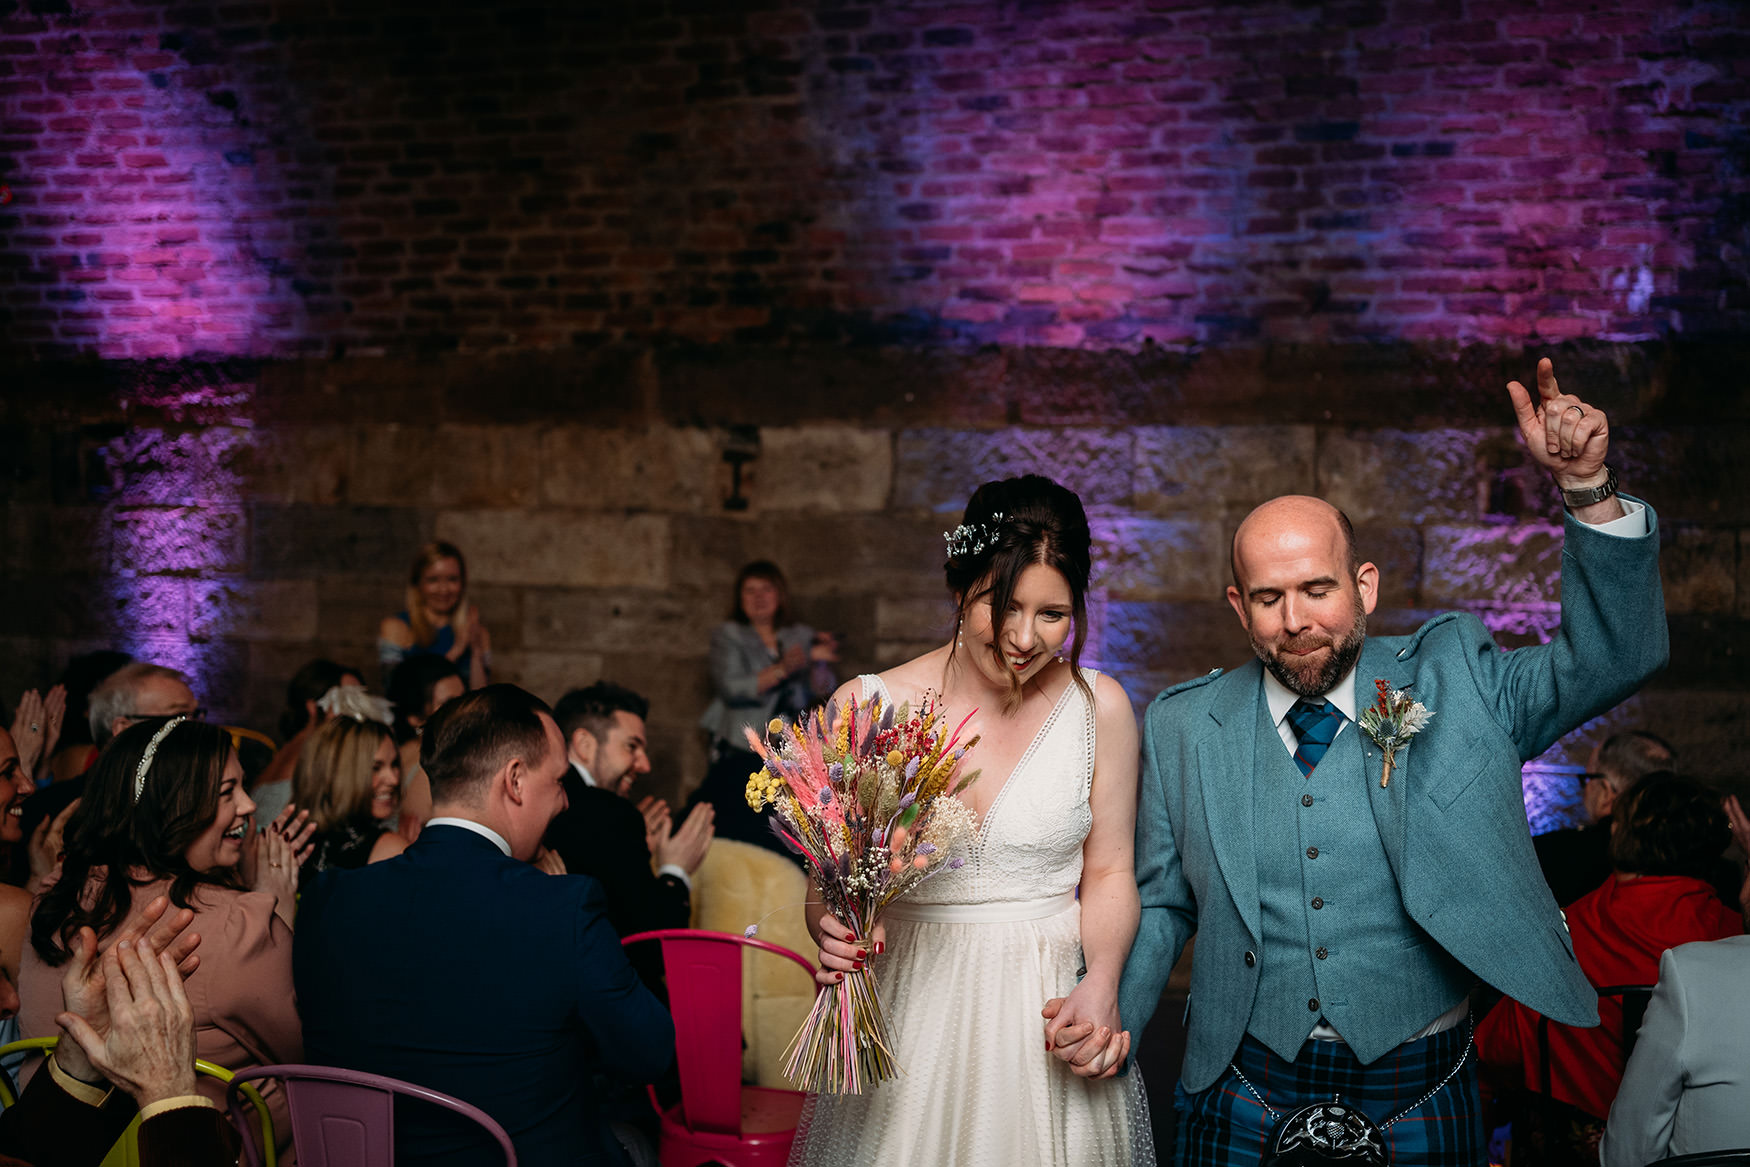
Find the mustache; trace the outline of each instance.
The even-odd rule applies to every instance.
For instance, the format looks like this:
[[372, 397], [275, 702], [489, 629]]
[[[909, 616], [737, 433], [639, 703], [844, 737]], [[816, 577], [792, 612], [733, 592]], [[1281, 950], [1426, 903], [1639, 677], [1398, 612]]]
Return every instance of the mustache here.
[[1334, 639], [1327, 637], [1299, 637], [1285, 640], [1280, 644], [1279, 649], [1301, 653], [1324, 647], [1332, 647], [1335, 643]]

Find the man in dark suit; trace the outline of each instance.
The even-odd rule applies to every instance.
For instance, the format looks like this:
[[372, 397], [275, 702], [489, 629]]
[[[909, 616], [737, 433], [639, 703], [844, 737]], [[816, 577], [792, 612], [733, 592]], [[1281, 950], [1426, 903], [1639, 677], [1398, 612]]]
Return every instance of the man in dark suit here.
[[[308, 1060], [406, 1079], [472, 1102], [506, 1127], [523, 1167], [623, 1163], [623, 1156], [600, 1113], [591, 1075], [606, 1070], [643, 1082], [661, 1076], [675, 1056], [672, 1020], [626, 963], [594, 880], [545, 874], [528, 864], [553, 818], [565, 807], [566, 752], [556, 723], [544, 703], [512, 685], [492, 685], [451, 700], [433, 715], [424, 729], [420, 761], [431, 782], [434, 814], [413, 846], [393, 859], [356, 870], [324, 872], [302, 895], [294, 969]], [[407, 1161], [468, 1167], [490, 1161], [479, 1134], [440, 1110], [413, 1104], [397, 1110], [397, 1153]]]
[[603, 885], [610, 922], [622, 937], [643, 931], [689, 926], [691, 877], [702, 861], [713, 836], [713, 810], [709, 804], [696, 805], [677, 831], [670, 832], [666, 806], [657, 806], [648, 818], [618, 792], [626, 779], [650, 771], [644, 726], [649, 704], [640, 694], [608, 682], [568, 692], [559, 702], [554, 713], [566, 744], [568, 765], [563, 780], [569, 807], [556, 817], [546, 833], [546, 845], [560, 856], [570, 873], [591, 875]]

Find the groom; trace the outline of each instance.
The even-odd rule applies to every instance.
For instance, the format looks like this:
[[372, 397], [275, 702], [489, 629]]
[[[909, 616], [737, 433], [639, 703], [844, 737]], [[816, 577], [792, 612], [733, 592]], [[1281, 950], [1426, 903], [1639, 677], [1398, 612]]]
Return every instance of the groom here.
[[[1348, 518], [1318, 498], [1287, 496], [1258, 506], [1235, 532], [1229, 599], [1259, 659], [1225, 675], [1216, 672], [1161, 693], [1147, 713], [1135, 852], [1143, 915], [1119, 993], [1124, 1027], [1141, 1033], [1187, 940], [1196, 932], [1186, 1053], [1177, 1097], [1179, 1164], [1254, 1164], [1283, 1114], [1337, 1095], [1380, 1123], [1409, 1110], [1384, 1132], [1395, 1164], [1486, 1164], [1470, 1038], [1469, 994], [1479, 979], [1565, 1025], [1597, 1025], [1596, 999], [1534, 858], [1522, 800], [1521, 763], [1637, 689], [1668, 657], [1654, 513], [1643, 504], [1617, 495], [1604, 414], [1559, 390], [1548, 359], [1538, 364], [1538, 402], [1516, 381], [1508, 387], [1528, 449], [1562, 489], [1566, 510], [1560, 629], [1548, 645], [1503, 652], [1476, 616], [1448, 612], [1407, 637], [1366, 639], [1366, 619], [1379, 601], [1379, 570], [1358, 559]], [[1358, 721], [1384, 683], [1433, 714], [1387, 766], [1380, 743]]]

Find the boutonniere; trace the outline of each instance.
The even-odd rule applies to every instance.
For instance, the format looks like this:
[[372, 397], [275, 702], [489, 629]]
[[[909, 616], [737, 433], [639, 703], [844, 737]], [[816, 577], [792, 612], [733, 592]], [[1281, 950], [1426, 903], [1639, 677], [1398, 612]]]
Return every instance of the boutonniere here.
[[1377, 692], [1376, 702], [1360, 712], [1360, 723], [1362, 728], [1383, 753], [1381, 788], [1386, 788], [1395, 766], [1396, 755], [1428, 722], [1435, 714], [1403, 690], [1391, 689], [1384, 679], [1375, 681]]

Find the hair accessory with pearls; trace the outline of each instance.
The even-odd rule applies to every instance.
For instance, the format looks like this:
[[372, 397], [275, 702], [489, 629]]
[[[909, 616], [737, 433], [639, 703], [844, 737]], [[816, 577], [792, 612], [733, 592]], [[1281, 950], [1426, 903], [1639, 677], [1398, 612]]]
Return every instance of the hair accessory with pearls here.
[[156, 731], [150, 740], [135, 771], [133, 799], [136, 806], [142, 795], [146, 775], [158, 749], [169, 733], [179, 725], [189, 720], [187, 716], [180, 715], [172, 718]]

